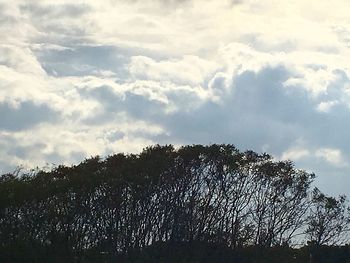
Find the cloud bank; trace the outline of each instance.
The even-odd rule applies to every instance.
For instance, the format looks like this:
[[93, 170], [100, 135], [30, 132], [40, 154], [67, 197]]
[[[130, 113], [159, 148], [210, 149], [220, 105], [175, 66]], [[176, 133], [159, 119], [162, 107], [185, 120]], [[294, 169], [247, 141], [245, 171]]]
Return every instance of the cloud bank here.
[[19, 165], [30, 167], [61, 163], [74, 163], [92, 155], [104, 156], [116, 152], [136, 152], [151, 144], [233, 143], [241, 149], [250, 149], [269, 152], [279, 159], [292, 159], [298, 168], [315, 172], [318, 176], [317, 185], [326, 192], [333, 194], [350, 193], [346, 186], [350, 181], [350, 141], [348, 137], [350, 113], [350, 34], [349, 1], [340, 0], [335, 3], [327, 1], [296, 1], [288, 3], [272, 0], [261, 2], [253, 0], [231, 1], [168, 0], [134, 1], [111, 0], [99, 1], [43, 1], [14, 0], [0, 2], [0, 136], [0, 171], [6, 172]]

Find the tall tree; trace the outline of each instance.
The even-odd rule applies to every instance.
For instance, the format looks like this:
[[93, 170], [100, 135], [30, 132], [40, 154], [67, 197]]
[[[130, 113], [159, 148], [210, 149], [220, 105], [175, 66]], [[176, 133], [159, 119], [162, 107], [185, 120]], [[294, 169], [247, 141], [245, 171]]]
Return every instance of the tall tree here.
[[321, 192], [318, 188], [314, 188], [312, 195], [312, 206], [309, 211], [307, 228], [306, 232], [308, 240], [317, 245], [331, 245], [342, 244], [349, 240], [346, 235], [350, 230], [350, 209], [347, 205], [346, 196], [342, 195], [337, 198], [327, 196]]

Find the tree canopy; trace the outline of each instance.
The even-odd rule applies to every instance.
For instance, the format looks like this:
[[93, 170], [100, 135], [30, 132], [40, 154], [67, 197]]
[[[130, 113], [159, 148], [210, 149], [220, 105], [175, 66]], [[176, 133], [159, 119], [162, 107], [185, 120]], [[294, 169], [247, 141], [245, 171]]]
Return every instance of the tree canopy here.
[[137, 255], [145, 253], [142, 260], [147, 260], [147, 251], [160, 252], [165, 245], [175, 248], [187, 244], [208, 247], [207, 252], [214, 247], [230, 251], [248, 251], [253, 248], [259, 251], [268, 251], [281, 247], [295, 259], [293, 247], [309, 242], [319, 245], [340, 245], [346, 243], [346, 233], [349, 227], [349, 214], [345, 195], [338, 198], [328, 197], [311, 186], [316, 175], [295, 168], [291, 161], [277, 161], [268, 154], [259, 154], [252, 151], [241, 152], [232, 145], [214, 145], [207, 146], [199, 145], [185, 146], [175, 149], [172, 145], [148, 147], [138, 154], [116, 154], [103, 159], [97, 156], [72, 166], [58, 166], [48, 171], [40, 170], [30, 173], [18, 173], [4, 174], [0, 178], [0, 262], [26, 262], [29, 257], [34, 262], [47, 262], [47, 257], [52, 262], [113, 262], [118, 259], [127, 262], [157, 262], [153, 261], [137, 261]]

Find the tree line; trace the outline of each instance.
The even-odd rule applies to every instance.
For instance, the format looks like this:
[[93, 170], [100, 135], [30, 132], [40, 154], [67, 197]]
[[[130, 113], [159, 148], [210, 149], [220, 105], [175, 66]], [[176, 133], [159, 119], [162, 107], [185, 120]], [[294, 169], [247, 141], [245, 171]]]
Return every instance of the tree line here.
[[221, 251], [231, 251], [236, 258], [230, 262], [239, 262], [234, 252], [251, 251], [270, 251], [279, 248], [295, 259], [294, 248], [307, 245], [313, 248], [341, 246], [348, 243], [349, 211], [346, 196], [329, 197], [312, 185], [316, 175], [295, 168], [291, 161], [278, 161], [266, 153], [261, 154], [251, 151], [240, 151], [232, 145], [216, 145], [195, 145], [176, 148], [170, 145], [148, 147], [138, 154], [115, 154], [103, 159], [96, 157], [89, 158], [77, 165], [69, 166], [61, 165], [47, 171], [41, 169], [26, 173], [20, 171], [2, 175], [0, 181], [0, 262], [46, 262], [49, 257], [51, 262], [145, 262], [147, 255], [164, 252], [163, 258], [170, 254], [169, 248], [181, 248], [183, 252], [193, 245], [210, 252], [215, 246]]

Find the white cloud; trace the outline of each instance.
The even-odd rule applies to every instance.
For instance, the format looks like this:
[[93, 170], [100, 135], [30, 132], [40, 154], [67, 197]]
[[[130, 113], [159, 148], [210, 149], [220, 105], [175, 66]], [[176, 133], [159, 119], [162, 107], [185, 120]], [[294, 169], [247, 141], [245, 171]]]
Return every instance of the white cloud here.
[[181, 84], [196, 85], [203, 85], [205, 80], [219, 67], [219, 64], [199, 58], [198, 56], [185, 56], [180, 59], [172, 59], [158, 62], [148, 57], [140, 56], [135, 56], [131, 58], [131, 62], [129, 65], [129, 70], [133, 77], [137, 79], [143, 79], [163, 81], [171, 81], [175, 83]]
[[317, 158], [318, 157], [321, 158], [333, 165], [336, 166], [341, 167], [349, 165], [345, 162], [342, 152], [338, 149], [328, 148], [320, 148], [322, 149], [318, 149], [315, 154]]
[[318, 104], [317, 109], [318, 111], [327, 113], [328, 112], [332, 109], [331, 108], [339, 103], [339, 101], [335, 101], [337, 100], [333, 101], [323, 101]]
[[[252, 148], [258, 151], [266, 147], [276, 156], [302, 162], [317, 162], [320, 166], [319, 172], [326, 168], [347, 169], [346, 160], [350, 155], [346, 131], [350, 127], [344, 120], [350, 118], [350, 68], [348, 60], [350, 56], [350, 20], [348, 13], [350, 2], [346, 0], [333, 2], [322, 0], [283, 2], [275, 0], [216, 1], [212, 0], [164, 1], [159, 0], [139, 1], [108, 0], [104, 1], [87, 0], [72, 3], [67, 0], [50, 0], [36, 1], [20, 0], [0, 1], [0, 105], [15, 116], [21, 116], [25, 102], [34, 108], [51, 110], [56, 116], [53, 120], [36, 119], [35, 125], [10, 132], [3, 127], [0, 119], [0, 163], [36, 165], [46, 162], [72, 162], [89, 155], [106, 154], [116, 151], [137, 151], [151, 143], [194, 143], [223, 142], [234, 143], [244, 148]], [[303, 143], [292, 145], [299, 138], [304, 138]]]
[[298, 148], [293, 148], [289, 149], [283, 153], [281, 159], [284, 160], [291, 160], [296, 161], [305, 157], [311, 156], [310, 155], [310, 151], [306, 149], [297, 147]]

